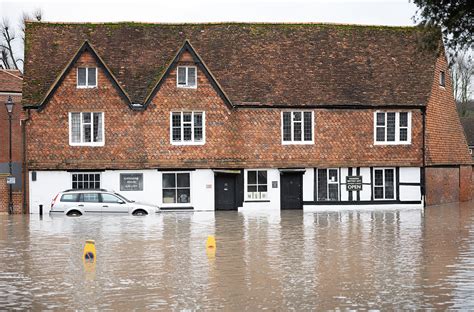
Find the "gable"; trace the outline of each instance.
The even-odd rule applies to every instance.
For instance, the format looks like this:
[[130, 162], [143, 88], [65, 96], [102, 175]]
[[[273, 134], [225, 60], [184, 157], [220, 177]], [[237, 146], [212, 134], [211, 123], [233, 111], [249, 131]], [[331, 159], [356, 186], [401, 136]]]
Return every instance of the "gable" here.
[[94, 24], [27, 23], [26, 36], [24, 101], [25, 105], [37, 105], [66, 65], [74, 49], [86, 40], [91, 43], [127, 94], [133, 103], [144, 103], [165, 73], [176, 54], [183, 46], [183, 41], [188, 38], [208, 69], [234, 106], [243, 105], [273, 106], [364, 105], [380, 106], [389, 105], [425, 105], [429, 95], [437, 52], [421, 51], [418, 46], [420, 31], [413, 27], [391, 27], [315, 24], [255, 24], [229, 23], [207, 24], [156, 24], [122, 23]]

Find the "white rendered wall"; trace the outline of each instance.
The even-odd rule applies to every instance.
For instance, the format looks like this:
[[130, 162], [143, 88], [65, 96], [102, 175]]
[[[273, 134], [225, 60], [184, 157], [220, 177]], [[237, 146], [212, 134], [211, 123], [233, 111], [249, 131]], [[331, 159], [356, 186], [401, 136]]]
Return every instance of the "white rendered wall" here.
[[372, 192], [370, 182], [371, 184], [371, 177], [370, 168], [360, 168], [360, 175], [362, 176], [362, 180], [363, 184], [362, 191], [360, 191], [360, 200], [362, 201], [367, 200], [365, 201], [370, 201], [371, 199], [371, 194]]
[[[420, 168], [412, 167], [401, 167], [399, 171], [400, 172], [399, 183], [420, 183], [421, 179], [421, 172]], [[401, 201], [410, 201], [421, 200], [421, 187], [418, 185], [399, 185], [400, 192], [399, 196]]]
[[303, 175], [303, 201], [313, 201], [315, 200], [314, 195], [314, 168], [306, 168], [306, 170], [304, 174]]
[[30, 213], [39, 214], [39, 205], [43, 205], [43, 213], [45, 214], [49, 213], [52, 199], [60, 192], [71, 188], [71, 173], [64, 171], [36, 171], [36, 181], [32, 181], [32, 172], [29, 172], [29, 203]]

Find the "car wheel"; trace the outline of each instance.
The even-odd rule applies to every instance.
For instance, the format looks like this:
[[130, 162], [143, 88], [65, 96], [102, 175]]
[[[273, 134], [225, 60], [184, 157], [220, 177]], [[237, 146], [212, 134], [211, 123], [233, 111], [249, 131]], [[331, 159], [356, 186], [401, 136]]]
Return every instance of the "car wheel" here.
[[75, 210], [73, 210], [69, 212], [68, 211], [67, 216], [73, 217], [77, 217], [82, 215], [79, 211]]
[[147, 212], [141, 209], [134, 211], [133, 214], [135, 216], [142, 216], [147, 215]]

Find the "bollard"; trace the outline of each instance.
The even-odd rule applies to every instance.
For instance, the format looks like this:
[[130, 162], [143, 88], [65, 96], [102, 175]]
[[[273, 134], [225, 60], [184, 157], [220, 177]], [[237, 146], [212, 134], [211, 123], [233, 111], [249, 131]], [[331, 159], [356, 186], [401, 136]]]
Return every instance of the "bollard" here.
[[86, 240], [86, 243], [84, 247], [83, 258], [84, 263], [88, 262], [89, 263], [95, 263], [96, 261], [96, 256], [95, 241], [93, 240]]
[[214, 249], [216, 248], [216, 244], [215, 237], [213, 235], [209, 235], [206, 242], [206, 248], [209, 249]]
[[39, 215], [42, 216], [43, 216], [43, 205], [39, 205]]

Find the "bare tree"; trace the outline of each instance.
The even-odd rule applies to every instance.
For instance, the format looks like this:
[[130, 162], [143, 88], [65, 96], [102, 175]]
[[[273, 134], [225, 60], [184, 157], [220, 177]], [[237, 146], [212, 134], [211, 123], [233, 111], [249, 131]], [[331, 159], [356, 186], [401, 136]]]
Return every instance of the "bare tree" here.
[[473, 80], [474, 76], [474, 62], [473, 57], [471, 53], [464, 51], [459, 53], [452, 61], [452, 66], [451, 70], [454, 96], [459, 104], [460, 110], [460, 116], [467, 116], [467, 105], [470, 99], [474, 92], [472, 85]]
[[18, 37], [17, 36], [15, 30], [11, 25], [8, 19], [3, 19], [0, 25], [0, 66], [6, 69], [16, 69], [20, 70], [19, 64], [23, 62], [22, 54], [24, 45], [25, 35], [25, 23], [32, 20], [41, 21], [43, 16], [41, 9], [36, 9], [31, 15], [27, 13], [23, 13], [21, 21], [20, 28], [21, 49], [17, 49], [21, 52], [18, 52], [14, 47], [17, 42]]

